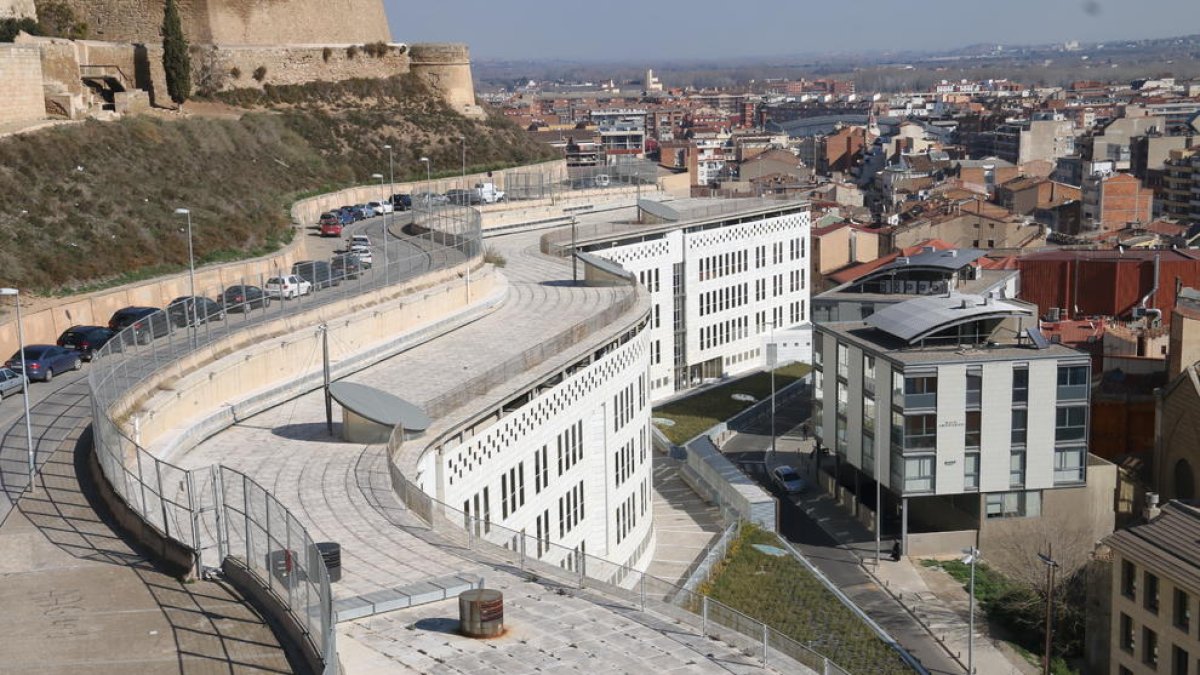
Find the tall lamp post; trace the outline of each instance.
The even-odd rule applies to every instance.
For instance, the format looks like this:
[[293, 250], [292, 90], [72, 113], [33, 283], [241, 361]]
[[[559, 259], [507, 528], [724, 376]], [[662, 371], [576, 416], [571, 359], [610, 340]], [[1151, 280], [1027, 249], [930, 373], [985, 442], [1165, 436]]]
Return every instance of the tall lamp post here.
[[970, 566], [969, 589], [969, 625], [968, 648], [968, 675], [974, 675], [974, 650], [975, 628], [975, 573], [976, 563], [980, 556], [980, 551], [973, 546], [962, 550], [964, 555], [961, 561]]
[[187, 226], [189, 269], [190, 295], [192, 296], [189, 301], [191, 308], [191, 336], [193, 349], [197, 347], [198, 313], [195, 283], [195, 271], [192, 226], [189, 208], [176, 208], [174, 212], [177, 215], [184, 215], [186, 218]]
[[13, 296], [16, 303], [16, 311], [18, 330], [18, 343], [21, 363], [22, 387], [27, 444], [29, 487], [31, 495], [35, 492], [36, 458], [36, 451], [33, 443], [29, 396], [28, 391], [29, 379], [25, 356], [25, 345], [19, 291], [15, 288], [0, 288], [0, 296]]
[[[385, 284], [390, 283], [388, 276], [389, 271], [388, 267], [387, 244], [387, 240], [389, 235], [388, 222], [388, 212], [385, 207], [383, 214], [383, 231], [384, 253], [384, 264]], [[384, 176], [379, 173], [376, 173], [371, 176], [380, 181], [381, 191], [383, 191], [383, 186]]]
[[774, 339], [775, 321], [770, 321], [770, 337], [767, 350], [768, 366], [770, 369], [770, 378], [771, 396], [770, 400], [771, 416], [771, 455], [773, 460], [777, 449], [776, 444], [776, 398], [775, 373], [777, 366], [778, 351], [777, 344]]
[[1060, 565], [1052, 558], [1052, 541], [1048, 546], [1047, 554], [1038, 553], [1038, 557], [1047, 568], [1046, 603], [1047, 601], [1043, 669], [1044, 675], [1051, 675], [1051, 653], [1053, 629], [1053, 589], [1055, 569]]
[[431, 179], [431, 160], [427, 157], [420, 157], [419, 161], [425, 164], [426, 171], [427, 177], [427, 185], [426, 189], [428, 192], [432, 192]]
[[466, 144], [465, 146], [466, 136], [460, 136], [461, 148], [461, 175], [462, 189], [466, 190], [465, 172], [466, 150]]

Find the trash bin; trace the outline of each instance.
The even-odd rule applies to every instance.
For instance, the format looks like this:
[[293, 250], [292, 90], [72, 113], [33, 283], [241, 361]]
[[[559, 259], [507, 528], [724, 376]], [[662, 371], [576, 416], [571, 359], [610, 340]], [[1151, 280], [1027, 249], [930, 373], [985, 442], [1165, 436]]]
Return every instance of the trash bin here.
[[340, 544], [333, 542], [319, 542], [313, 545], [316, 552], [323, 561], [328, 571], [330, 583], [339, 581], [341, 577], [341, 561]]

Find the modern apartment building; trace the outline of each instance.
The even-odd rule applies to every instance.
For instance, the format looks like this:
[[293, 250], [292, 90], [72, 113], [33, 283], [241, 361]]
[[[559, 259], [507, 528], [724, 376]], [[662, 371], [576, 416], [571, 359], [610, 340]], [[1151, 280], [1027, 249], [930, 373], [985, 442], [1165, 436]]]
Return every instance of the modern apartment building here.
[[[1089, 355], [1045, 340], [1037, 330], [1036, 307], [1015, 300], [953, 293], [915, 298], [880, 308], [862, 320], [815, 324], [813, 421], [817, 441], [836, 454], [838, 484], [873, 503], [874, 480], [881, 480], [884, 514], [900, 511], [900, 533], [907, 551], [911, 534], [954, 531], [978, 536], [982, 545], [991, 532], [1012, 529], [991, 527], [995, 521], [1073, 512], [1072, 517], [1094, 516], [1100, 537], [1111, 531], [1111, 493], [1107, 510], [1083, 490], [1089, 481], [1088, 418], [1091, 384]], [[936, 552], [917, 546], [916, 552]]]
[[1184, 220], [1200, 220], [1200, 148], [1190, 148], [1170, 151], [1169, 157], [1164, 163], [1161, 194], [1162, 212], [1164, 216]]
[[710, 215], [705, 209], [714, 202], [682, 200], [671, 204], [645, 204], [658, 224], [612, 232], [581, 242], [580, 249], [617, 263], [636, 276], [650, 292], [652, 304], [650, 340], [650, 398], [658, 399], [711, 380], [766, 366], [766, 344], [773, 339], [780, 345], [779, 360], [810, 360], [809, 297], [809, 258], [810, 210], [809, 203], [751, 200], [736, 209]]
[[1112, 552], [1111, 583], [1107, 672], [1113, 675], [1128, 675], [1148, 673], [1170, 673], [1174, 675], [1194, 675], [1200, 671], [1200, 578], [1200, 508], [1186, 503], [1171, 500], [1147, 523], [1117, 532], [1103, 540]]

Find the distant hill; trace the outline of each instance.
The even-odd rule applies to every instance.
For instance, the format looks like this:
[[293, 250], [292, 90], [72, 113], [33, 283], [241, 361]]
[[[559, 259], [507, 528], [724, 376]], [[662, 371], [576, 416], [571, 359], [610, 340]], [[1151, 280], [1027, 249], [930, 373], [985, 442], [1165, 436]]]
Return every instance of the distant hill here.
[[0, 286], [18, 286], [46, 293], [62, 293], [141, 278], [183, 268], [187, 262], [187, 242], [174, 208], [184, 206], [192, 210], [197, 259], [210, 261], [260, 255], [280, 247], [292, 236], [288, 206], [302, 196], [369, 182], [372, 173], [389, 171], [385, 143], [393, 146], [397, 181], [425, 176], [420, 156], [430, 156], [433, 166], [459, 173], [461, 136], [466, 136], [468, 169], [497, 168], [553, 158], [554, 151], [529, 139], [522, 131], [497, 114], [486, 122], [474, 122], [455, 113], [411, 75], [383, 80], [356, 80], [230, 92], [220, 98], [246, 112], [240, 119], [133, 117], [114, 122], [91, 121], [0, 139]]

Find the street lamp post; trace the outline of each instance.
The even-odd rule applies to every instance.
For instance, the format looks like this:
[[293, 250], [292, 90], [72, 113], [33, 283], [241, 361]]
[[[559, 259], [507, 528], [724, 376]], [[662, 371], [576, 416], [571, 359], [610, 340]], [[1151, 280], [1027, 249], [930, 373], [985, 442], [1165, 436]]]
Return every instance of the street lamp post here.
[[431, 178], [431, 160], [427, 157], [420, 157], [419, 161], [425, 164], [426, 171], [427, 175], [427, 191], [432, 193]]
[[465, 175], [466, 149], [465, 140], [466, 142], [466, 136], [460, 136], [461, 148], [461, 175], [462, 189], [467, 190]]
[[1047, 577], [1046, 598], [1047, 606], [1046, 613], [1045, 638], [1043, 668], [1044, 675], [1051, 675], [1051, 655], [1053, 623], [1053, 589], [1055, 569], [1060, 565], [1052, 558], [1052, 541], [1048, 545], [1048, 552], [1044, 554], [1039, 553], [1038, 558], [1047, 566]]
[[773, 460], [776, 455], [776, 397], [775, 374], [777, 366], [778, 351], [777, 344], [774, 339], [775, 323], [773, 320], [770, 324], [770, 338], [767, 351], [768, 361], [768, 365], [770, 369], [770, 378], [771, 396], [770, 400], [771, 416], [771, 456]]
[[[389, 235], [388, 222], [388, 213], [387, 209], [383, 207], [383, 231], [384, 253], [384, 263], [385, 285], [390, 283], [389, 276], [387, 249], [387, 240]], [[378, 179], [381, 187], [381, 191], [384, 191], [383, 186], [384, 176], [379, 173], [374, 173], [371, 177]]]
[[[394, 191], [395, 189], [394, 172], [393, 149], [389, 143], [383, 147], [388, 150], [389, 160], [389, 180], [388, 197], [392, 205], [393, 213], [395, 209]], [[385, 277], [387, 276], [389, 267], [388, 244], [388, 240], [390, 232], [387, 226], [388, 220], [386, 217], [387, 213], [385, 210], [385, 226], [383, 239], [384, 249]]]
[[968, 648], [968, 675], [974, 675], [974, 649], [975, 627], [975, 573], [976, 563], [980, 556], [979, 550], [973, 546], [962, 550], [964, 556], [961, 561], [970, 566], [969, 589], [969, 625]]
[[175, 208], [175, 215], [185, 215], [187, 224], [190, 292], [191, 297], [189, 303], [191, 307], [191, 333], [193, 350], [197, 347], [198, 317], [198, 313], [195, 283], [195, 274], [194, 253], [192, 227], [190, 213], [190, 209], [186, 208]]
[[25, 345], [19, 291], [15, 288], [0, 288], [0, 296], [13, 296], [16, 303], [16, 311], [18, 330], [18, 343], [21, 363], [22, 379], [22, 388], [27, 445], [29, 485], [30, 493], [34, 495], [35, 489], [36, 461], [36, 453], [32, 437], [32, 428], [28, 388], [29, 380], [24, 349]]

